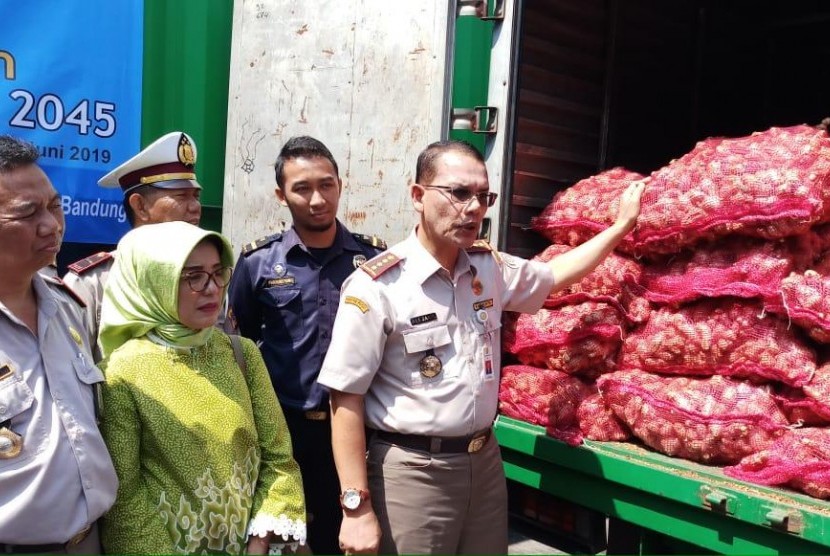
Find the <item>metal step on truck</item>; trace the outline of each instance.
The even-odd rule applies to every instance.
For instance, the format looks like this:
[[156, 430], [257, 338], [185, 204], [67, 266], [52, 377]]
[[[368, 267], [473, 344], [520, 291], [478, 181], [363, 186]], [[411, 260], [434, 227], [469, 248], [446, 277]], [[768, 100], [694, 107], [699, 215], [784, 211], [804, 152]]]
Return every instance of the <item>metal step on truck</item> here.
[[[481, 233], [501, 250], [527, 258], [540, 253], [548, 242], [530, 229], [530, 220], [549, 204], [554, 194], [589, 176], [619, 165], [646, 174], [689, 151], [698, 140], [714, 136], [741, 136], [772, 127], [817, 122], [830, 114], [830, 4], [800, 0], [520, 0], [393, 2], [350, 0], [329, 5], [271, 0], [234, 1], [222, 226], [236, 247], [285, 226], [290, 216], [273, 201], [272, 161], [281, 144], [292, 135], [307, 134], [324, 139], [340, 162], [345, 186], [339, 217], [354, 231], [377, 234], [390, 243], [403, 239], [415, 225], [406, 187], [413, 180], [416, 154], [429, 142], [447, 137], [469, 140], [485, 153], [492, 189], [501, 191]], [[590, 442], [574, 448], [546, 435], [544, 428], [501, 416], [495, 426], [511, 488], [511, 507], [518, 516], [571, 539], [579, 552], [638, 553], [810, 554], [830, 551], [830, 503], [788, 490], [763, 487], [726, 477], [719, 468], [668, 457], [633, 443]]]

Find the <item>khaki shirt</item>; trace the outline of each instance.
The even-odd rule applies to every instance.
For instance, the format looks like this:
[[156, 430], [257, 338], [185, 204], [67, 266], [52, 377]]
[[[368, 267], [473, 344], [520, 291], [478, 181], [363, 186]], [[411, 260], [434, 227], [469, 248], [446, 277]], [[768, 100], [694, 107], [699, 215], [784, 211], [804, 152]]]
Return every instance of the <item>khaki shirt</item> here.
[[39, 544], [64, 542], [101, 516], [114, 502], [118, 482], [111, 460], [96, 423], [92, 383], [103, 381], [102, 372], [94, 365], [84, 336], [80, 306], [57, 288], [50, 285], [38, 274], [33, 279], [38, 306], [38, 332], [37, 336], [0, 302], [0, 381], [0, 421], [10, 420], [9, 428], [23, 438], [22, 451], [16, 456], [0, 460], [0, 544]]
[[[424, 249], [414, 234], [389, 250], [402, 261], [374, 279], [362, 270], [355, 271], [344, 283], [331, 343], [318, 380], [324, 386], [347, 393], [364, 394], [366, 425], [372, 428], [410, 434], [445, 436], [468, 435], [492, 425], [497, 410], [500, 369], [501, 311], [535, 312], [541, 307], [554, 284], [553, 274], [547, 265], [492, 252], [460, 253], [453, 277]], [[424, 357], [431, 354], [440, 359], [443, 370], [431, 379], [421, 373]]]
[[71, 271], [66, 274], [63, 279], [68, 286], [83, 299], [86, 304], [84, 323], [89, 343], [93, 348], [92, 354], [95, 362], [100, 362], [102, 358], [98, 338], [104, 287], [115, 260], [113, 257], [79, 275]]

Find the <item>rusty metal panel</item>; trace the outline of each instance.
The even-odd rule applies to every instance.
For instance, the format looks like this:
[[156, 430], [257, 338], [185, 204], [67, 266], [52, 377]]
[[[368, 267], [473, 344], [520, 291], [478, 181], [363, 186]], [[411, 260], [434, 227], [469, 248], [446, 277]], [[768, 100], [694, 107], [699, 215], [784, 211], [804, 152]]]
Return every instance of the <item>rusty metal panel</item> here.
[[319, 3], [278, 0], [236, 0], [234, 10], [223, 213], [223, 230], [237, 249], [245, 242], [275, 232], [290, 222], [290, 214], [274, 197], [273, 163], [282, 144], [293, 135], [313, 135], [328, 145], [338, 162], [344, 185], [338, 217], [355, 232], [374, 233], [393, 243], [408, 235], [416, 219], [406, 187], [414, 178], [416, 154], [425, 146], [440, 137], [443, 103], [448, 2], [381, 3], [368, 0], [344, 0], [324, 9]]

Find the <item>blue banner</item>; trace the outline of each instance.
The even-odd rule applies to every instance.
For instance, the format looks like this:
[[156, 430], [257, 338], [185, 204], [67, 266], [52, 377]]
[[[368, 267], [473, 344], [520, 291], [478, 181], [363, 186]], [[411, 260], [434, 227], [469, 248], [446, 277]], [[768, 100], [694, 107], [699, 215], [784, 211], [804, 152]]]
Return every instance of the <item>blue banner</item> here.
[[66, 221], [65, 241], [91, 243], [115, 243], [130, 228], [123, 208], [121, 189], [107, 189], [97, 186], [97, 179], [137, 153], [140, 147], [143, 37], [143, 0], [0, 0], [0, 133], [21, 137], [36, 144], [41, 154], [39, 163], [61, 195]]

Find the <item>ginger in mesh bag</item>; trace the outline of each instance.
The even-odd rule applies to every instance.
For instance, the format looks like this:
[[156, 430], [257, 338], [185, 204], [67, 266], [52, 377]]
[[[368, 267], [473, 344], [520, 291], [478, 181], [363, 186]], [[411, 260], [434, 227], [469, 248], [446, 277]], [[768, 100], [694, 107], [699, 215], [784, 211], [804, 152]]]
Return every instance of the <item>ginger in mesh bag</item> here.
[[628, 333], [623, 344], [619, 364], [620, 368], [636, 368], [665, 374], [708, 375], [716, 374], [748, 378], [758, 381], [773, 380], [793, 386], [801, 386], [807, 383], [815, 371], [816, 354], [812, 348], [788, 327], [787, 323], [770, 315], [763, 315], [761, 303], [728, 298], [696, 302], [677, 309], [664, 307], [653, 312], [647, 324]]
[[574, 445], [582, 444], [582, 436], [576, 414], [578, 408], [583, 399], [591, 394], [591, 388], [581, 380], [565, 373], [523, 365], [508, 365], [502, 369], [499, 396], [499, 409], [502, 414], [524, 421], [546, 427], [548, 435]]
[[718, 376], [703, 378], [659, 376], [637, 370], [627, 370], [602, 375], [597, 380], [597, 387], [606, 403], [635, 436], [647, 445], [664, 454], [707, 464], [735, 464], [745, 456], [766, 448], [787, 428], [788, 422], [776, 405], [770, 393], [763, 387]]
[[788, 431], [767, 448], [754, 454], [749, 455], [734, 466], [723, 468], [724, 474], [742, 480], [762, 485], [785, 486], [804, 492], [809, 495], [821, 499], [830, 499], [830, 428], [802, 428]]
[[574, 305], [565, 305], [551, 309], [543, 308], [534, 314], [523, 314], [505, 319], [503, 329], [503, 346], [506, 351], [515, 355], [523, 364], [546, 368], [571, 374], [589, 371], [596, 373], [613, 368], [622, 338], [622, 319], [618, 309], [607, 303], [588, 301]]

